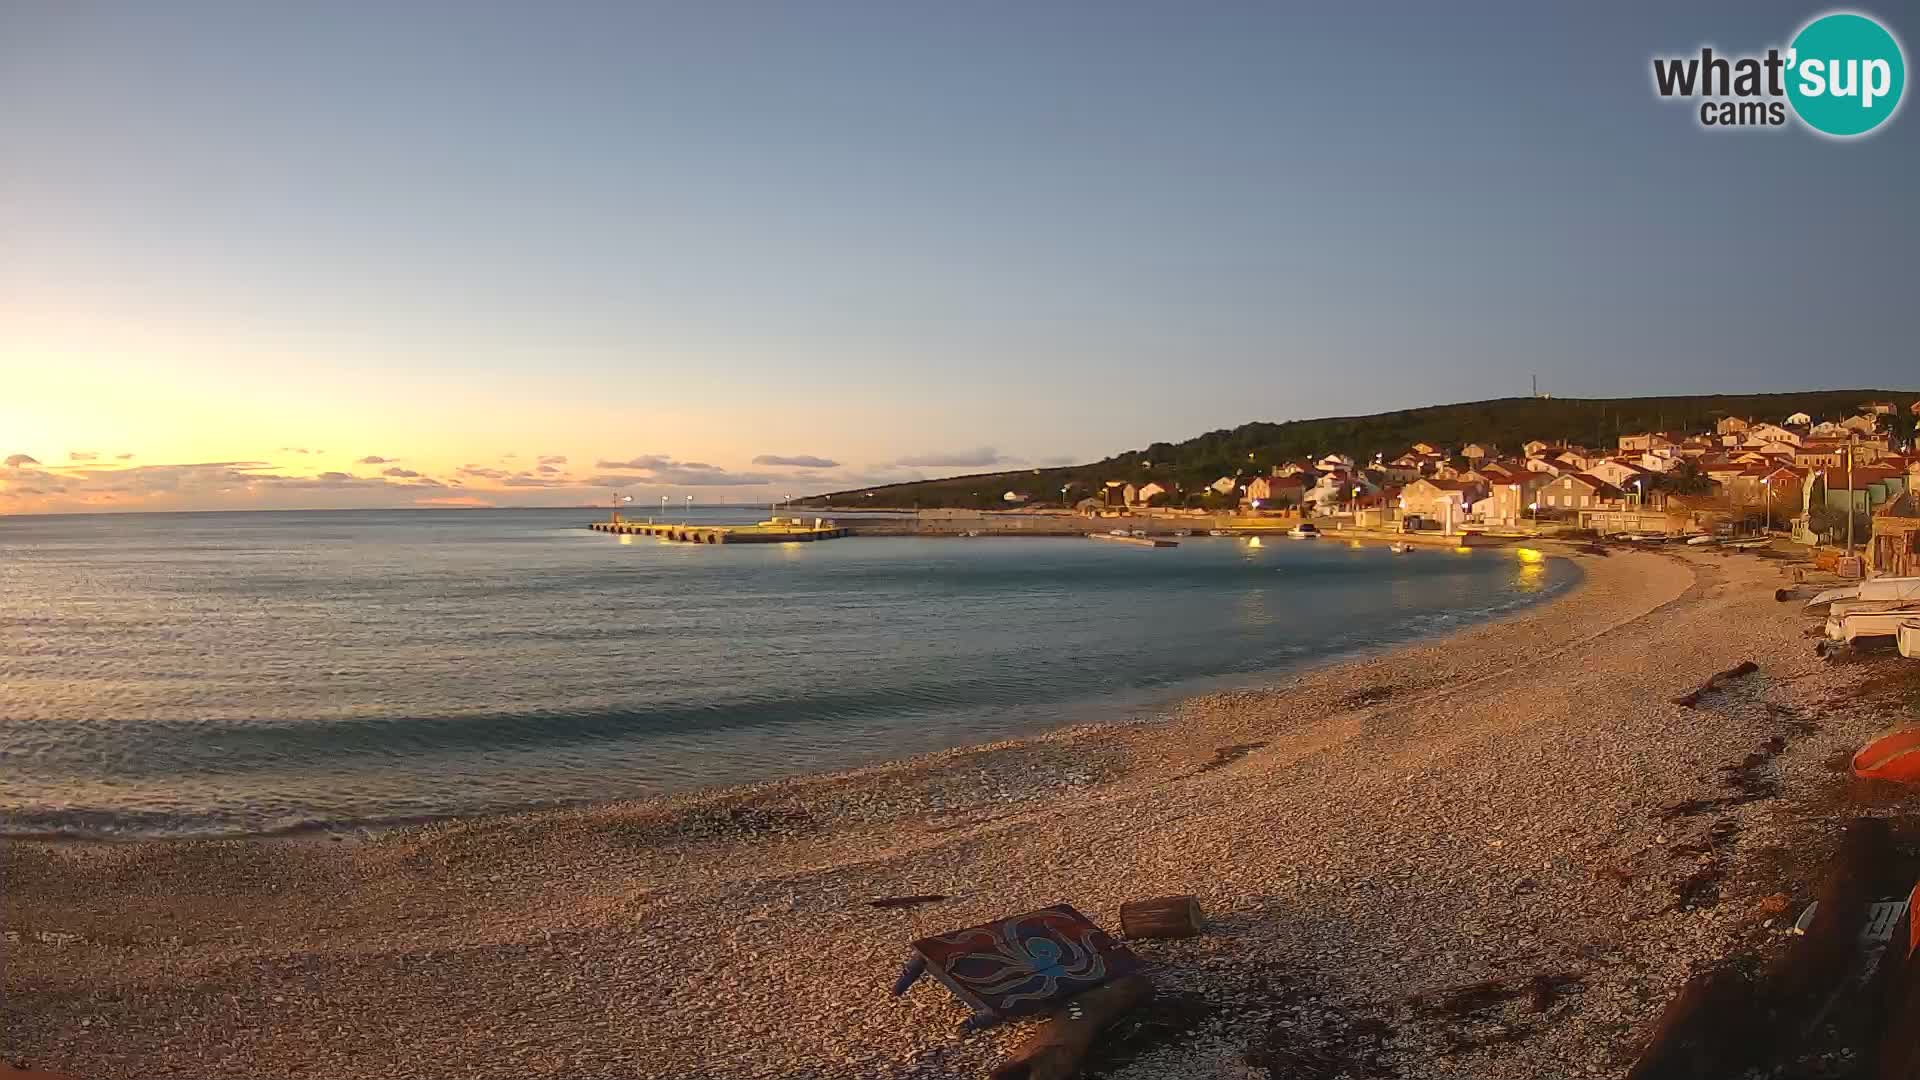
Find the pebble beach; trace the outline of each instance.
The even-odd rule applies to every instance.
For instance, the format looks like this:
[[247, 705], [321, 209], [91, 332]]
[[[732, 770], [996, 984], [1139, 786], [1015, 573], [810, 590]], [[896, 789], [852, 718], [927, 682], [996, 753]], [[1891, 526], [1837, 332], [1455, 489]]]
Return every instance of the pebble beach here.
[[[1195, 894], [1210, 920], [1200, 937], [1135, 942], [1159, 996], [1107, 1033], [1088, 1075], [1118, 1078], [1622, 1076], [1661, 1008], [1690, 973], [1737, 950], [1764, 950], [1831, 843], [1844, 810], [1835, 758], [1913, 712], [1865, 668], [1816, 658], [1799, 604], [1775, 602], [1791, 563], [1708, 551], [1617, 549], [1574, 557], [1585, 575], [1577, 589], [1493, 623], [1288, 676], [1273, 685], [1195, 697], [1146, 722], [1080, 727], [845, 772], [653, 800], [289, 838], [119, 843], [9, 840], [1, 848], [5, 1059], [85, 1077], [984, 1077], [1030, 1027], [958, 1033], [967, 1011], [932, 979], [888, 996], [910, 940], [1061, 902], [1116, 931], [1120, 904], [1149, 896]], [[1760, 670], [1684, 709], [1670, 699], [1749, 658]], [[940, 896], [911, 906], [873, 907], [874, 899]]]

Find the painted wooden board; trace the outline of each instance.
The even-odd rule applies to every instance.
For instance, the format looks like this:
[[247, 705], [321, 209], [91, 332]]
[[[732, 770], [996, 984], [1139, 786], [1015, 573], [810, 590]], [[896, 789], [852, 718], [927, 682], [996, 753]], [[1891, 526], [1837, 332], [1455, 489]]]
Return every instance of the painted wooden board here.
[[930, 973], [977, 1013], [1005, 1018], [1044, 1011], [1061, 999], [1138, 970], [1142, 964], [1135, 955], [1069, 905], [1063, 904], [916, 941], [911, 946]]

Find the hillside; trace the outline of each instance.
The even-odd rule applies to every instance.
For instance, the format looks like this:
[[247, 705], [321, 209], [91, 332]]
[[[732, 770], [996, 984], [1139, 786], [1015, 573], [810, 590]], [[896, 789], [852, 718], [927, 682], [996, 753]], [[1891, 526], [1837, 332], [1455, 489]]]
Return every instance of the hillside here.
[[1396, 456], [1417, 440], [1455, 448], [1467, 442], [1491, 443], [1507, 454], [1532, 439], [1611, 447], [1620, 434], [1652, 430], [1687, 432], [1710, 427], [1717, 419], [1730, 415], [1777, 421], [1800, 410], [1819, 420], [1844, 418], [1869, 399], [1896, 402], [1903, 418], [1920, 391], [1853, 389], [1770, 394], [1590, 399], [1556, 398], [1511, 398], [1425, 407], [1364, 416], [1327, 418], [1279, 423], [1255, 422], [1173, 443], [1160, 442], [1080, 466], [1005, 471], [834, 492], [797, 501], [810, 506], [922, 507], [999, 507], [1007, 490], [1028, 494], [1036, 502], [1059, 502], [1062, 485], [1072, 485], [1069, 500], [1087, 497], [1108, 480], [1153, 481], [1190, 492], [1225, 474], [1264, 474], [1271, 464], [1340, 452], [1362, 461], [1380, 453]]

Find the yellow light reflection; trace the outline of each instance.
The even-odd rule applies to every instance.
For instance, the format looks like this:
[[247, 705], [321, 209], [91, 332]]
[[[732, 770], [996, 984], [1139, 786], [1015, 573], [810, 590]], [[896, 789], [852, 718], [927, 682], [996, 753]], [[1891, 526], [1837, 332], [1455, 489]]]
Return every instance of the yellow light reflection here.
[[628, 534], [620, 534], [618, 538], [620, 545], [630, 545], [632, 542], [632, 535]]
[[1471, 548], [1463, 545], [1461, 546], [1457, 546], [1452, 549], [1456, 554], [1471, 554]]
[[1522, 547], [1515, 550], [1522, 563], [1539, 564], [1544, 562], [1545, 557], [1543, 553], [1531, 548]]
[[1248, 546], [1251, 548], [1258, 548], [1262, 546], [1261, 538], [1257, 537], [1250, 537], [1248, 541]]

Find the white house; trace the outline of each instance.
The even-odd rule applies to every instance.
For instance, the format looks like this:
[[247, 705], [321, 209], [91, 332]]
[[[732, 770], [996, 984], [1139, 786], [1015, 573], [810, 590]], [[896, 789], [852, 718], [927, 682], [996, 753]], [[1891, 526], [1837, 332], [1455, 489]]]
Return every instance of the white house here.
[[1135, 490], [1131, 502], [1137, 505], [1145, 505], [1151, 503], [1154, 499], [1167, 495], [1167, 489], [1157, 482], [1150, 482]]
[[[1799, 433], [1777, 424], [1763, 423], [1750, 426], [1745, 435], [1744, 444], [1750, 446], [1774, 442], [1784, 442], [1797, 447], [1803, 439]], [[1805, 414], [1795, 414], [1800, 417]]]
[[1557, 478], [1539, 490], [1537, 500], [1540, 506], [1547, 509], [1561, 510], [1618, 508], [1624, 504], [1624, 492], [1594, 475], [1570, 473]]
[[1401, 492], [1400, 509], [1404, 515], [1417, 515], [1430, 520], [1460, 522], [1467, 520], [1470, 507], [1485, 497], [1486, 489], [1478, 485], [1454, 480], [1423, 478], [1407, 485]]
[[1010, 503], [1024, 503], [1029, 500], [1029, 496], [1025, 494], [1009, 490], [1003, 493], [1003, 502]]
[[1354, 462], [1352, 458], [1346, 455], [1336, 453], [1327, 455], [1316, 462], [1315, 468], [1322, 472], [1343, 471], [1351, 470], [1354, 466]]
[[1652, 472], [1626, 460], [1617, 458], [1596, 462], [1586, 473], [1622, 490], [1631, 490], [1637, 481], [1643, 485]]
[[1786, 418], [1785, 423], [1791, 425], [1808, 425], [1812, 423], [1812, 419], [1809, 414], [1802, 412], [1795, 412]]
[[1238, 486], [1237, 478], [1232, 476], [1222, 476], [1210, 484], [1209, 488], [1218, 494], [1223, 496], [1232, 494]]

